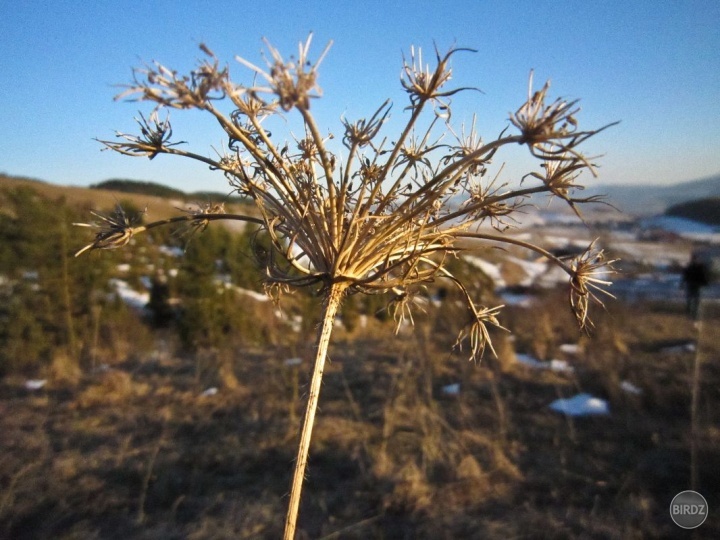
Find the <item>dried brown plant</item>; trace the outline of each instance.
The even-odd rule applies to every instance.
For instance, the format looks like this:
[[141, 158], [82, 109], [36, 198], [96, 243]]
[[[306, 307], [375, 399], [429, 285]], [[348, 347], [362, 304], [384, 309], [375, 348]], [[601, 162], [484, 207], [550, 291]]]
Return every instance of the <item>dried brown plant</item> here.
[[[299, 46], [297, 56], [286, 60], [269, 42], [265, 68], [237, 58], [252, 74], [252, 84], [237, 84], [208, 47], [201, 45], [205, 58], [186, 76], [155, 62], [136, 70], [133, 82], [117, 97], [155, 104], [150, 117], [139, 116], [140, 135], [117, 134], [118, 140], [100, 141], [109, 149], [131, 156], [173, 155], [200, 161], [225, 175], [234, 191], [254, 201], [259, 217], [230, 214], [211, 207], [147, 225], [136, 225], [119, 207], [114, 216], [95, 215], [102, 221], [94, 241], [76, 253], [125, 246], [133, 235], [159, 225], [186, 222], [195, 233], [217, 219], [247, 220], [261, 225], [272, 241], [272, 252], [260, 256], [267, 286], [278, 293], [292, 287], [317, 286], [323, 300], [323, 319], [317, 335], [316, 360], [298, 452], [284, 538], [294, 539], [301, 490], [327, 349], [338, 308], [347, 294], [393, 291], [395, 299], [391, 307], [396, 321], [412, 320], [413, 302], [423, 285], [446, 278], [461, 290], [468, 306], [466, 326], [460, 330], [458, 345], [468, 338], [473, 358], [479, 358], [490, 343], [488, 327], [499, 326], [499, 306], [477, 306], [462, 283], [444, 267], [448, 257], [457, 257], [471, 245], [511, 243], [542, 254], [569, 274], [571, 306], [582, 328], [589, 328], [588, 306], [608, 282], [599, 275], [609, 265], [592, 244], [584, 255], [572, 261], [561, 260], [539, 247], [501, 234], [507, 218], [532, 194], [545, 193], [568, 202], [577, 213], [576, 203], [590, 201], [571, 196], [581, 172], [595, 173], [595, 165], [580, 150], [581, 143], [610, 126], [584, 131], [577, 126], [577, 101], [547, 101], [549, 83], [533, 93], [531, 76], [528, 98], [509, 119], [511, 125], [492, 140], [482, 141], [473, 126], [457, 135], [450, 126], [452, 98], [464, 88], [451, 88], [451, 60], [465, 49], [453, 48], [443, 55], [436, 49], [432, 64], [424, 63], [421, 50], [412, 48], [409, 60], [404, 58], [400, 82], [409, 99], [407, 122], [398, 137], [390, 139], [381, 135], [392, 105], [387, 100], [368, 119], [342, 120], [342, 157], [332, 150], [310, 110], [312, 101], [321, 96], [317, 70], [330, 45], [314, 64], [309, 60], [311, 37]], [[214, 160], [172, 141], [170, 118], [160, 119], [161, 109], [197, 109], [213, 115], [228, 138], [227, 153]], [[504, 146], [524, 144], [545, 171], [528, 173], [523, 180], [539, 180], [537, 185], [510, 189], [484, 177], [493, 158]], [[296, 112], [304, 124], [304, 136], [293, 144], [276, 140], [262, 124], [271, 116]], [[498, 233], [480, 232], [479, 225], [490, 222]], [[447, 133], [454, 135], [455, 142], [443, 142]]]

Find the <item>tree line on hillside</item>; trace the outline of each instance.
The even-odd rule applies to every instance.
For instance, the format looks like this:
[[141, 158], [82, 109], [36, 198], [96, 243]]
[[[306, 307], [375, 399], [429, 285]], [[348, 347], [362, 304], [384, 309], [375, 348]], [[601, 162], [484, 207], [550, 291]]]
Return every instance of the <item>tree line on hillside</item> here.
[[[246, 291], [261, 292], [262, 284], [254, 254], [269, 249], [269, 240], [250, 227], [238, 233], [221, 226], [209, 226], [199, 238], [182, 229], [159, 228], [133, 238], [134, 249], [90, 253], [88, 260], [72, 256], [94, 234], [87, 228], [72, 227], [72, 223], [89, 221], [91, 210], [107, 216], [114, 209], [69, 204], [65, 198], [51, 199], [29, 186], [0, 186], [0, 376], [21, 373], [29, 376], [49, 372], [58, 363], [78, 371], [152, 352], [157, 339], [171, 339], [180, 354], [195, 355], [203, 350], [230, 351], [246, 345], [282, 345], [312, 333], [318, 321], [312, 291], [299, 291], [282, 304], [286, 314], [278, 319], [273, 303], [252, 300]], [[372, 314], [381, 320], [387, 319], [387, 297], [371, 296], [364, 298], [350, 297], [343, 311], [343, 323], [352, 331], [362, 314]], [[116, 288], [118, 278], [132, 290], [149, 292], [149, 303], [139, 312], [126, 304]], [[128, 216], [143, 215], [130, 201], [119, 201]], [[297, 321], [293, 332], [287, 332], [290, 321]]]
[[720, 225], [720, 197], [709, 197], [690, 201], [671, 206], [666, 211], [666, 215], [688, 219], [703, 223], [710, 225]]
[[171, 199], [176, 199], [197, 201], [204, 202], [217, 202], [240, 203], [247, 202], [244, 197], [209, 191], [197, 191], [189, 193], [157, 183], [146, 181], [141, 181], [126, 179], [110, 179], [105, 181], [90, 185], [90, 189], [98, 189], [153, 196]]
[[[72, 206], [63, 198], [52, 200], [28, 186], [0, 187], [0, 376], [12, 373], [36, 373], [68, 359], [79, 368], [122, 359], [131, 354], [142, 354], [152, 349], [157, 329], [169, 330], [184, 351], [194, 352], [203, 347], [231, 347], [269, 337], [267, 313], [273, 310], [238, 298], [237, 288], [261, 290], [256, 264], [248, 254], [256, 240], [251, 229], [238, 234], [223, 227], [209, 227], [199, 242], [180, 231], [158, 229], [132, 239], [135, 249], [90, 254], [91, 259], [79, 259], [72, 256], [91, 234], [86, 228], [72, 227], [73, 222], [86, 222], [95, 208]], [[118, 278], [135, 291], [150, 291], [150, 302], [141, 313], [126, 305], [116, 289]], [[128, 216], [143, 214], [128, 201], [120, 201]], [[223, 276], [233, 287], [226, 286], [218, 276]], [[103, 209], [99, 213], [106, 215], [113, 209]]]

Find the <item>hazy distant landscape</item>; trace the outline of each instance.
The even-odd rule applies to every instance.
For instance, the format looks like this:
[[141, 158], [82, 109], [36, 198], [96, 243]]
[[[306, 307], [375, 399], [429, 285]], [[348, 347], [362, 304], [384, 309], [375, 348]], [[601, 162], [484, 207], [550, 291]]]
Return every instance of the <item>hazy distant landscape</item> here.
[[590, 186], [584, 193], [591, 195], [600, 194], [605, 195], [610, 202], [623, 212], [635, 215], [645, 216], [664, 213], [669, 207], [685, 202], [703, 199], [720, 197], [720, 174], [705, 178], [666, 185], [649, 184], [645, 185], [625, 185], [619, 184]]
[[[455, 270], [487, 304], [506, 304], [502, 322], [513, 333], [495, 332], [497, 358], [487, 355], [481, 364], [468, 363], [466, 351], [453, 350], [454, 322], [461, 316], [455, 297], [439, 287], [428, 287], [424, 313], [396, 339], [381, 297], [354, 295], [343, 310], [327, 368], [301, 516], [302, 534], [309, 538], [509, 538], [541, 530], [546, 538], [619, 538], [668, 537], [677, 531], [666, 510], [674, 494], [694, 486], [716, 508], [720, 466], [718, 341], [713, 330], [720, 321], [720, 286], [706, 288], [700, 324], [687, 317], [679, 274], [694, 250], [720, 246], [719, 227], [663, 214], [670, 206], [719, 196], [720, 177], [662, 188], [610, 187], [610, 202], [632, 201], [623, 215], [602, 204], [586, 212], [586, 224], [569, 225], [565, 213], [551, 207], [509, 234], [534, 239], [557, 254], [573, 253], [597, 237], [620, 269], [605, 312], [598, 310], [591, 337], [578, 332], [567, 309], [563, 277], [524, 252], [491, 250], [458, 260]], [[11, 538], [278, 538], [281, 533], [292, 460], [311, 364], [311, 344], [319, 314], [312, 296], [299, 291], [276, 306], [265, 297], [249, 252], [261, 241], [250, 231], [213, 226], [192, 238], [182, 231], [160, 231], [135, 239], [130, 249], [71, 256], [92, 238], [92, 230], [70, 226], [123, 203], [127, 211], [162, 219], [215, 194], [148, 194], [149, 185], [124, 191], [68, 187], [6, 176], [0, 178], [0, 411], [0, 536]], [[701, 530], [707, 538], [720, 534], [719, 522], [710, 518]]]

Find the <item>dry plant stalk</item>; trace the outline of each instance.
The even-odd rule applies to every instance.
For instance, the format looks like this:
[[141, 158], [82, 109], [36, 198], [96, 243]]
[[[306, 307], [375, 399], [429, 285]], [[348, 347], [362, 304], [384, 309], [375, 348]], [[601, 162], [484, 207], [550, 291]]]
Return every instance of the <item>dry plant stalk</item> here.
[[[488, 326], [501, 327], [497, 317], [501, 306], [477, 306], [462, 283], [444, 267], [448, 257], [460, 256], [471, 239], [478, 245], [510, 243], [537, 252], [568, 272], [571, 306], [581, 328], [589, 329], [588, 308], [591, 302], [602, 303], [596, 292], [606, 293], [604, 276], [613, 264], [593, 244], [576, 260], [561, 260], [536, 245], [504, 236], [508, 218], [529, 195], [543, 192], [566, 201], [577, 212], [576, 204], [595, 200], [574, 198], [578, 177], [584, 170], [595, 176], [595, 164], [578, 149], [583, 142], [610, 126], [584, 132], [577, 127], [577, 101], [548, 100], [548, 84], [534, 92], [531, 75], [527, 99], [509, 119], [511, 126], [486, 143], [476, 132], [474, 119], [467, 133], [464, 125], [459, 134], [450, 126], [451, 98], [464, 88], [448, 88], [452, 73], [450, 59], [465, 49], [453, 48], [443, 55], [436, 50], [432, 66], [424, 63], [420, 49], [412, 48], [402, 67], [401, 84], [409, 99], [407, 123], [396, 139], [381, 135], [392, 106], [387, 100], [370, 117], [353, 122], [342, 119], [342, 154], [329, 150], [331, 135], [324, 136], [310, 111], [312, 100], [321, 96], [317, 70], [330, 45], [313, 64], [308, 56], [312, 36], [299, 46], [297, 56], [287, 60], [268, 42], [265, 69], [239, 57], [235, 59], [252, 73], [252, 85], [236, 84], [211, 50], [201, 44], [204, 59], [185, 76], [156, 62], [135, 70], [134, 80], [117, 98], [154, 103], [150, 116], [139, 115], [140, 135], [117, 133], [117, 140], [101, 141], [107, 148], [126, 155], [152, 158], [161, 153], [200, 161], [225, 175], [234, 191], [254, 201], [259, 217], [226, 214], [222, 208], [211, 207], [147, 225], [138, 225], [119, 208], [113, 216], [98, 216], [100, 229], [92, 243], [77, 252], [122, 247], [136, 234], [159, 225], [186, 222], [195, 233], [217, 219], [245, 220], [259, 224], [272, 240], [272, 251], [259, 256], [268, 293], [279, 294], [293, 287], [316, 286], [323, 297], [323, 321], [318, 333], [316, 359], [295, 470], [284, 538], [294, 539], [301, 490], [323, 370], [334, 319], [346, 294], [394, 292], [389, 308], [398, 324], [411, 317], [415, 299], [425, 284], [446, 278], [462, 291], [468, 307], [468, 322], [460, 332], [457, 345], [468, 339], [472, 358], [479, 359], [490, 344]], [[173, 141], [168, 109], [199, 109], [214, 117], [228, 138], [227, 151], [215, 159], [190, 151]], [[502, 146], [524, 144], [538, 160], [540, 172], [530, 172], [521, 180], [535, 184], [510, 190], [487, 177], [488, 166]], [[263, 124], [269, 117], [298, 113], [304, 127], [302, 137], [291, 143], [274, 139]], [[494, 226], [493, 233], [478, 230], [483, 222]]]

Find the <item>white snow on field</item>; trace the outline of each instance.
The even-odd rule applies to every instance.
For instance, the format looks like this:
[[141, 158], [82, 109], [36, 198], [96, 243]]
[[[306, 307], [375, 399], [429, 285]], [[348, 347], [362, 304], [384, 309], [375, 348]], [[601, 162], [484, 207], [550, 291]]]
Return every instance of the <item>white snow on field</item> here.
[[162, 245], [157, 249], [162, 254], [174, 257], [181, 257], [184, 255], [184, 251], [181, 247], [177, 247]]
[[529, 355], [525, 354], [516, 354], [516, 358], [518, 362], [528, 367], [535, 369], [546, 369], [557, 372], [572, 373], [574, 369], [568, 362], [561, 360], [554, 359], [548, 362], [544, 362], [536, 359]]
[[149, 293], [136, 291], [130, 287], [128, 283], [122, 280], [116, 279], [111, 279], [110, 282], [111, 286], [115, 289], [117, 295], [124, 303], [133, 308], [141, 310], [145, 308], [150, 299]]
[[269, 298], [266, 294], [251, 290], [236, 286], [232, 284], [232, 277], [228, 274], [219, 274], [214, 281], [218, 287], [232, 290], [238, 294], [249, 297], [258, 302], [265, 302], [269, 300]]
[[622, 381], [620, 388], [627, 393], [635, 395], [640, 395], [643, 391], [638, 387], [632, 383], [628, 381]]
[[247, 289], [235, 286], [232, 286], [232, 289], [237, 293], [242, 295], [247, 296], [258, 302], [265, 302], [271, 300], [266, 294]]
[[46, 384], [48, 380], [42, 379], [43, 380], [37, 379], [31, 379], [26, 381], [24, 385], [27, 390], [34, 391], [42, 389]]
[[505, 283], [498, 265], [489, 262], [479, 257], [466, 255], [462, 258], [471, 265], [479, 269], [490, 278], [492, 279], [496, 287], [504, 287]]
[[455, 383], [447, 385], [446, 385], [441, 388], [442, 393], [446, 395], [459, 395], [460, 391], [460, 383]]
[[609, 414], [609, 409], [607, 401], [593, 396], [586, 393], [582, 393], [570, 398], [556, 400], [549, 405], [550, 409], [564, 414], [570, 416], [601, 415], [605, 415]]
[[510, 306], [525, 307], [523, 308], [529, 307], [533, 305], [535, 301], [535, 297], [531, 295], [527, 294], [522, 294], [506, 292], [501, 292], [499, 295], [504, 305]]
[[588, 245], [588, 241], [584, 239], [574, 239], [564, 236], [559, 236], [547, 234], [543, 236], [543, 241], [544, 243], [556, 248], [572, 247], [584, 249]]
[[714, 226], [691, 220], [677, 217], [661, 215], [663, 216], [656, 216], [642, 220], [640, 224], [641, 228], [648, 230], [662, 230], [686, 238], [704, 241], [717, 241], [720, 237], [720, 227]]
[[560, 267], [554, 264], [548, 265], [548, 270], [537, 279], [537, 285], [544, 288], [552, 288], [561, 285], [566, 285], [570, 279], [567, 273]]
[[302, 358], [298, 357], [293, 357], [287, 359], [283, 362], [285, 366], [291, 366], [289, 367], [296, 366], [302, 364]]
[[661, 243], [626, 241], [614, 241], [611, 245], [611, 249], [613, 256], [618, 256], [623, 260], [632, 260], [644, 263], [657, 269], [665, 269], [674, 265], [682, 265], [686, 264], [690, 257], [690, 250], [681, 246], [675, 247], [669, 250], [667, 244]]
[[581, 349], [579, 345], [577, 344], [562, 344], [559, 348], [560, 351], [566, 354], [572, 355], [576, 355], [580, 353]]
[[506, 260], [508, 262], [519, 266], [524, 272], [526, 277], [518, 284], [525, 287], [532, 286], [538, 278], [544, 275], [548, 270], [548, 264], [546, 260], [534, 261], [529, 261], [518, 258], [519, 257], [508, 256]]
[[530, 261], [513, 256], [509, 256], [505, 259], [505, 263], [509, 263], [517, 266], [524, 272], [525, 277], [517, 284], [524, 287], [538, 286], [544, 288], [552, 288], [560, 284], [566, 284], [569, 279], [567, 273], [556, 265], [543, 258]]
[[667, 347], [661, 349], [660, 352], [667, 355], [687, 353], [690, 352], [695, 352], [696, 348], [695, 343], [691, 342], [686, 343]]

